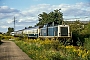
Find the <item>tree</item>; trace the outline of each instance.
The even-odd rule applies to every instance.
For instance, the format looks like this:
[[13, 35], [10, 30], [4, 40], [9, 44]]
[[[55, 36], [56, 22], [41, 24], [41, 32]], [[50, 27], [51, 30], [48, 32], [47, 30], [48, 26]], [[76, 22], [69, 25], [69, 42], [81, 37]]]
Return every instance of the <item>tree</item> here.
[[27, 27], [30, 28], [32, 28], [32, 26]]
[[24, 28], [27, 29], [27, 27]]
[[49, 18], [47, 13], [43, 12], [43, 13], [38, 15], [39, 17], [38, 16], [39, 22], [37, 25], [43, 25], [49, 21], [47, 21], [48, 19]]
[[62, 24], [63, 18], [63, 13], [56, 9], [56, 10], [53, 11], [49, 13], [43, 12], [43, 13], [38, 15], [39, 17], [38, 16], [39, 22], [37, 25], [43, 25], [51, 22], [55, 22], [59, 24]]
[[[86, 37], [90, 37], [90, 23], [87, 23], [87, 25], [85, 25], [84, 29], [81, 32], [82, 35], [86, 35]], [[84, 37], [85, 37], [85, 36]]]
[[14, 31], [14, 28], [9, 27], [7, 33], [7, 35], [11, 35], [9, 34]]
[[0, 32], [1, 35], [3, 33], [1, 32]]
[[77, 21], [73, 21], [75, 22], [70, 24], [69, 22], [70, 27], [72, 31], [73, 33], [73, 31], [77, 31], [79, 34], [82, 29], [82, 25], [83, 25], [79, 20], [75, 20]]
[[78, 20], [74, 21], [73, 23], [69, 23], [70, 29], [72, 31], [72, 35], [73, 45], [75, 45], [76, 47], [76, 45], [80, 46], [84, 45], [83, 44], [84, 39], [80, 34], [83, 29], [82, 25], [84, 25]]

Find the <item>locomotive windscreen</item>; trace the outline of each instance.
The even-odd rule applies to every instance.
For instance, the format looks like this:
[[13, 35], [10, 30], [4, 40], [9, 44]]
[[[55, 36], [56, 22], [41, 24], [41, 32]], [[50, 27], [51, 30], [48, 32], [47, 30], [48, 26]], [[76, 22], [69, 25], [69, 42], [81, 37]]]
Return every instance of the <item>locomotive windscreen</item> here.
[[61, 36], [68, 36], [68, 27], [61, 27]]

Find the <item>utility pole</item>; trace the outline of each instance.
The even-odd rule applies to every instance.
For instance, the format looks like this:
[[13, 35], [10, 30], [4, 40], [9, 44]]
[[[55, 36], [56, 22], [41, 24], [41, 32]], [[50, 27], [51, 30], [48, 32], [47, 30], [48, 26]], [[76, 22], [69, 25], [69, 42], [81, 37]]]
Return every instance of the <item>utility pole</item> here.
[[16, 23], [15, 19], [15, 15], [14, 18], [14, 32], [15, 30], [15, 21]]

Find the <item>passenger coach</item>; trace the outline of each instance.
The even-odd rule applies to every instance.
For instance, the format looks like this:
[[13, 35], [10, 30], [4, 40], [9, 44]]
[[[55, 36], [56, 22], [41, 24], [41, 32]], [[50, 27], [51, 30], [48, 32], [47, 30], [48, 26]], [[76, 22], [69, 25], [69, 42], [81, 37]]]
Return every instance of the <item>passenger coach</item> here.
[[33, 37], [38, 38], [39, 36], [39, 27], [32, 27], [34, 28], [30, 28], [23, 30], [23, 34], [25, 34], [29, 37]]

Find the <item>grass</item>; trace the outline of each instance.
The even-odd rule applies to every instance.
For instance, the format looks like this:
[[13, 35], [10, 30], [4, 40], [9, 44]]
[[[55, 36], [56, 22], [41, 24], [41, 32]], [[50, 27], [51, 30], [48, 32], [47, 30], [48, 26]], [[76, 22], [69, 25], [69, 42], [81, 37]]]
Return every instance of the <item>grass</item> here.
[[32, 39], [28, 40], [23, 40], [25, 41], [19, 40], [15, 41], [15, 42], [28, 56], [34, 60], [89, 60], [90, 58], [90, 50], [85, 49], [85, 48], [80, 46], [80, 47], [77, 48], [71, 45], [67, 46], [62, 45], [58, 40], [51, 40], [47, 39], [45, 40], [35, 39]]

